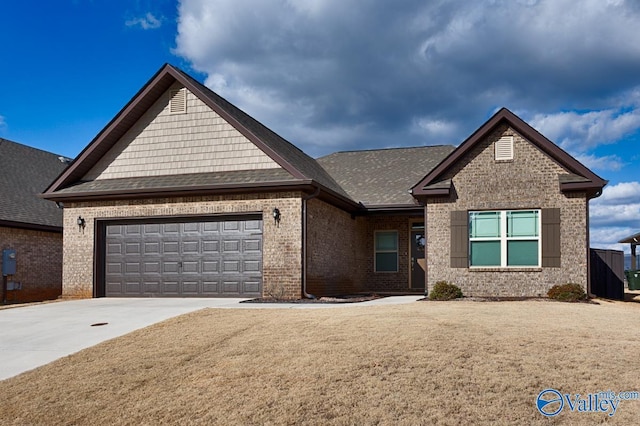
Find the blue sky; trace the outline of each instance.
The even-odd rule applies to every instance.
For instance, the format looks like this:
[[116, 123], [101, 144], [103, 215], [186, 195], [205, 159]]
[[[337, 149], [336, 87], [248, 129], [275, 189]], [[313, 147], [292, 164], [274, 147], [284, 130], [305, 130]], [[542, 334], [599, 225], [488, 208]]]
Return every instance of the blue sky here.
[[621, 0], [491, 0], [471, 2], [465, 0], [374, 2], [339, 0], [61, 0], [53, 2], [25, 0], [0, 5], [0, 78], [3, 84], [0, 100], [0, 137], [74, 158], [166, 61], [182, 68], [311, 155], [318, 156], [341, 150], [460, 143], [502, 106], [507, 107], [610, 182], [601, 197], [591, 202], [592, 246], [623, 249], [614, 242], [640, 230], [640, 141], [640, 3]]

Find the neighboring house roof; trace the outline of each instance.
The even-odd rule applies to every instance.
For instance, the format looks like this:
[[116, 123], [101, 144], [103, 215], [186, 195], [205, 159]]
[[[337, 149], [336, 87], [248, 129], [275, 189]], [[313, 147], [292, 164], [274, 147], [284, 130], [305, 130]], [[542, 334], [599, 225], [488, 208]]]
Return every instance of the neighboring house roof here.
[[443, 182], [442, 176], [449, 170], [467, 153], [477, 144], [483, 140], [498, 126], [505, 123], [511, 127], [555, 161], [569, 173], [559, 176], [560, 187], [561, 191], [585, 191], [590, 199], [601, 195], [602, 188], [606, 185], [607, 181], [601, 178], [573, 157], [560, 148], [506, 108], [502, 108], [461, 144], [443, 161], [424, 176], [412, 189], [413, 196], [427, 196], [450, 195], [452, 181]]
[[450, 145], [439, 145], [408, 148], [397, 148], [373, 150], [338, 152], [316, 159], [325, 168], [344, 189], [352, 199], [362, 204], [368, 208], [396, 206], [417, 206], [416, 201], [410, 193], [410, 188], [428, 172], [436, 166], [456, 148]]
[[[142, 116], [156, 100], [166, 92], [173, 83], [179, 82], [289, 173], [264, 173], [258, 178], [266, 187], [269, 182], [279, 187], [294, 184], [315, 186], [321, 188], [324, 192], [344, 203], [350, 204], [353, 209], [357, 207], [340, 186], [317, 162], [280, 136], [185, 73], [166, 63], [79, 155], [66, 171], [59, 176], [43, 194], [45, 198], [56, 200], [87, 198], [103, 198], [110, 195], [116, 186], [121, 196], [129, 193], [136, 196], [166, 194], [168, 184], [172, 191], [192, 191], [221, 190], [244, 187], [253, 188], [255, 181], [251, 179], [244, 180], [244, 174], [229, 175], [224, 177], [211, 175], [200, 177], [191, 176], [191, 180], [181, 180], [172, 175], [171, 179], [174, 183], [168, 183], [166, 178], [133, 178], [118, 182], [81, 182], [82, 178]], [[228, 181], [234, 175], [238, 180]]]
[[627, 243], [636, 244], [640, 245], [640, 233], [636, 233], [636, 234], [630, 236], [623, 239], [618, 242], [620, 243]]
[[0, 138], [0, 225], [4, 226], [55, 231], [62, 231], [62, 211], [52, 202], [43, 199], [38, 196], [67, 166], [69, 160], [54, 154], [4, 139]]

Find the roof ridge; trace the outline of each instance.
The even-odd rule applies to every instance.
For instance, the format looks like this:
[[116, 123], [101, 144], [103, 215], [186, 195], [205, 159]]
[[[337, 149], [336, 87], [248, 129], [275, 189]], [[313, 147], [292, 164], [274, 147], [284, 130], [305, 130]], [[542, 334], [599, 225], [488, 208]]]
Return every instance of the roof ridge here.
[[382, 151], [399, 150], [410, 149], [433, 148], [442, 147], [446, 147], [455, 146], [452, 144], [438, 144], [436, 145], [428, 145], [414, 146], [392, 147], [378, 148], [366, 149], [362, 149], [346, 150], [336, 151], [319, 158], [321, 158], [335, 154], [346, 153], [356, 153], [365, 152]]
[[59, 154], [49, 151], [36, 147], [31, 146], [18, 142], [8, 139], [1, 137], [0, 138], [0, 146], [3, 142], [7, 142], [13, 144], [35, 151], [37, 151], [59, 157], [70, 158]]

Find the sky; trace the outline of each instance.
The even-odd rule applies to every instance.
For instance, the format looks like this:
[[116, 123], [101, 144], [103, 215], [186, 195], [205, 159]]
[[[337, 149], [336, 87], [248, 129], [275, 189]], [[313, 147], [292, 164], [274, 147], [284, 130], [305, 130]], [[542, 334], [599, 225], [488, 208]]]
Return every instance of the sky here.
[[337, 151], [444, 144], [458, 145], [499, 109], [505, 106], [609, 182], [600, 197], [590, 202], [592, 247], [630, 250], [615, 242], [640, 230], [640, 2], [619, 0], [400, 0], [396, 1], [314, 0], [20, 0], [0, 4], [0, 137], [74, 158], [122, 108], [165, 62], [178, 66], [315, 158]]

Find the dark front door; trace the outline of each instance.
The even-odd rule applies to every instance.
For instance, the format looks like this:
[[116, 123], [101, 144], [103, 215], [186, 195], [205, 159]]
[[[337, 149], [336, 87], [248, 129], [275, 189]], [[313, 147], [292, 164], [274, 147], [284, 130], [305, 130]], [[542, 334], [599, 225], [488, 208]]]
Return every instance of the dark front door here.
[[426, 266], [425, 251], [425, 236], [424, 223], [420, 222], [421, 223], [413, 223], [411, 227], [411, 234], [410, 238], [411, 246], [411, 289], [424, 291], [425, 287], [425, 270]]

